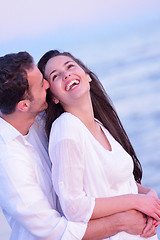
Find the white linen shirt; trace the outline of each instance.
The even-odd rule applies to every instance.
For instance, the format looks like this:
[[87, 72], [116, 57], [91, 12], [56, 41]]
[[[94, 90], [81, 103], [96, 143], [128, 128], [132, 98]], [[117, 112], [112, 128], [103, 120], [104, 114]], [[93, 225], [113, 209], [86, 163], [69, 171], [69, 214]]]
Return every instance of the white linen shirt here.
[[[49, 153], [52, 164], [52, 178], [54, 187], [59, 199], [62, 210], [59, 208], [69, 220], [87, 222], [92, 215], [95, 203], [95, 198], [99, 198], [115, 196], [132, 193], [138, 193], [137, 186], [133, 174], [133, 161], [131, 157], [103, 126], [99, 123], [103, 131], [111, 144], [112, 151], [106, 150], [94, 137], [83, 123], [78, 118], [71, 114], [65, 112], [53, 122], [49, 142]], [[131, 235], [125, 232], [121, 232], [107, 239], [118, 240], [145, 239], [139, 236]], [[157, 239], [157, 235], [147, 239]]]
[[[75, 223], [68, 221], [55, 210], [55, 197], [51, 181], [50, 162], [47, 153], [46, 139], [42, 131], [42, 127], [39, 121], [32, 126], [29, 134], [24, 137], [12, 126], [1, 118], [0, 119], [0, 205], [7, 220], [12, 230], [11, 233], [10, 240], [56, 240], [60, 239], [65, 240], [75, 240], [82, 239], [86, 229], [86, 224], [79, 223]], [[37, 153], [38, 150], [39, 156]]]

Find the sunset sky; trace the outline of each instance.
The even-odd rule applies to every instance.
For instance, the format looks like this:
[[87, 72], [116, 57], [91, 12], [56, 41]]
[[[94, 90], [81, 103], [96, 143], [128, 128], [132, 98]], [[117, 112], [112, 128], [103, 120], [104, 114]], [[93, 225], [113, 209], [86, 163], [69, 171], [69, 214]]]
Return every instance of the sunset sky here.
[[46, 1], [32, 0], [23, 1], [21, 0], [6, 0], [1, 2], [0, 27], [1, 31], [0, 40], [0, 56], [10, 52], [15, 52], [25, 50], [36, 56], [51, 48], [57, 47], [62, 48], [68, 48], [70, 42], [70, 46], [77, 48], [87, 41], [99, 40], [99, 38], [103, 36], [102, 32], [110, 32], [114, 29], [120, 29], [120, 25], [137, 24], [142, 21], [146, 21], [153, 18], [158, 19], [160, 10], [160, 0], [88, 0], [78, 0], [80, 1], [72, 0], [44, 0]]

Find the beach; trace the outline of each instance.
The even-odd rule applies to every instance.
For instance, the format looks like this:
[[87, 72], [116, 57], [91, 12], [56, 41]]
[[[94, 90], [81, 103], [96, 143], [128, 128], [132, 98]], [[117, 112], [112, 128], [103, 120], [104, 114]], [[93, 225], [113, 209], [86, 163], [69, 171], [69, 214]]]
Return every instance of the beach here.
[[[160, 29], [159, 25], [154, 24], [143, 28], [138, 27], [129, 34], [125, 32], [117, 37], [118, 41], [114, 38], [114, 39], [106, 42], [105, 36], [100, 43], [93, 42], [92, 44], [86, 42], [84, 47], [73, 51], [84, 59], [83, 56], [86, 56], [86, 61], [91, 69], [98, 75], [104, 86], [107, 92], [111, 98], [126, 131], [130, 139], [143, 168], [143, 173], [142, 184], [156, 190], [160, 199]], [[1, 212], [0, 213], [0, 240], [9, 240], [10, 229]], [[101, 46], [101, 57], [96, 50], [96, 43]], [[91, 59], [90, 57], [93, 49], [95, 49], [95, 57]], [[160, 240], [160, 227], [158, 227], [158, 235]]]
[[1, 210], [0, 211], [0, 240], [9, 240], [10, 233], [11, 231], [9, 226]]

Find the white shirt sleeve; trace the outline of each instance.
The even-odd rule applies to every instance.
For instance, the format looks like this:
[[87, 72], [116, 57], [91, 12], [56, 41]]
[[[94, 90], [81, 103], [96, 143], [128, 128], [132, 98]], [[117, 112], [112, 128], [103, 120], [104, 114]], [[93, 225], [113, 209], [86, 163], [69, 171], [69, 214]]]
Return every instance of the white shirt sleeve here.
[[72, 239], [74, 240], [81, 239], [84, 234], [86, 229], [86, 225], [79, 223], [75, 226], [75, 223], [69, 222], [56, 211], [57, 210], [52, 209], [48, 201], [40, 187], [35, 176], [35, 172], [36, 170], [34, 164], [30, 161], [25, 161], [25, 157], [21, 154], [21, 158], [16, 158], [12, 157], [4, 160], [6, 161], [0, 161], [0, 182], [1, 186], [0, 191], [0, 201], [2, 208], [34, 236], [38, 239], [45, 240], [56, 240], [61, 239], [68, 240]]
[[91, 217], [95, 204], [95, 198], [86, 195], [83, 184], [84, 163], [83, 157], [83, 153], [78, 143], [71, 139], [64, 139], [59, 141], [56, 145], [52, 146], [52, 133], [50, 137], [49, 152], [52, 163], [52, 178], [54, 187], [57, 194], [58, 195], [62, 210], [64, 214], [69, 220], [74, 221], [79, 221], [87, 223]]

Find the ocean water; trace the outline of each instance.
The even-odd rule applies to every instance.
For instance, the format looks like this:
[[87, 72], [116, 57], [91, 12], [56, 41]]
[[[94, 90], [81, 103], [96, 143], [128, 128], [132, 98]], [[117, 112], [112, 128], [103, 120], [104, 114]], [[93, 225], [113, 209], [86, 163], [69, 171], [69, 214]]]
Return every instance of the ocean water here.
[[[109, 36], [105, 38], [100, 42], [86, 44], [84, 51], [77, 51], [80, 57], [87, 56], [85, 60], [88, 65], [97, 75], [103, 84], [117, 111], [123, 125], [129, 137], [142, 166], [143, 172], [142, 185], [155, 189], [160, 199], [160, 20], [147, 24], [143, 23], [142, 25], [130, 30], [128, 29], [121, 34], [119, 33], [109, 40]], [[160, 240], [160, 225], [158, 228], [158, 235]]]
[[[129, 137], [139, 159], [142, 165], [143, 173], [142, 184], [157, 191], [159, 197], [160, 199], [160, 24], [148, 26], [145, 30], [140, 28], [125, 37], [119, 39], [119, 41], [112, 42], [112, 44], [106, 47], [104, 58], [101, 62], [92, 64], [97, 74], [100, 78], [116, 109], [124, 127]], [[158, 227], [158, 235], [160, 240], [160, 227]], [[101, 47], [105, 50], [105, 45]]]
[[[102, 81], [107, 92], [111, 98], [116, 108], [121, 120], [134, 147], [143, 169], [143, 176], [142, 183], [147, 186], [155, 189], [160, 197], [160, 24], [154, 28], [152, 27], [145, 32], [138, 32], [131, 35], [126, 38], [126, 41], [119, 42], [118, 48], [119, 50], [118, 54], [112, 55], [112, 59], [107, 59], [110, 64], [107, 71], [103, 73]], [[103, 66], [107, 65], [107, 61], [103, 61]]]
[[[80, 57], [86, 55], [86, 61], [93, 71], [98, 75], [115, 106], [119, 116], [130, 139], [140, 161], [143, 169], [143, 175], [142, 184], [156, 190], [160, 199], [160, 23], [157, 22], [146, 27], [137, 27], [132, 31], [123, 33], [123, 35], [118, 35], [117, 38], [110, 41], [104, 38], [99, 42], [86, 42], [82, 49], [75, 51]], [[0, 213], [0, 240], [5, 240], [9, 239], [10, 230], [1, 212]], [[158, 226], [158, 235], [160, 240], [160, 229]], [[93, 57], [93, 48], [95, 53], [94, 58]]]

